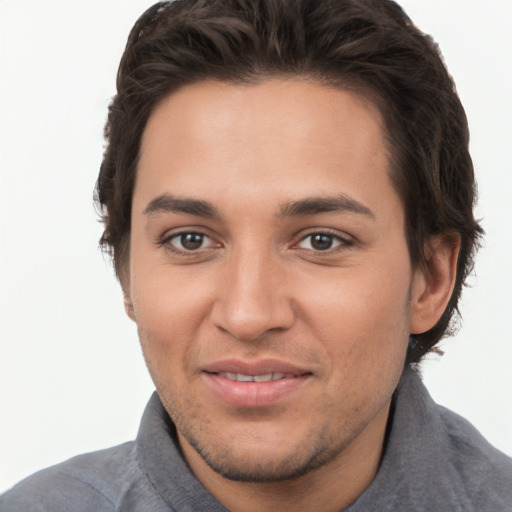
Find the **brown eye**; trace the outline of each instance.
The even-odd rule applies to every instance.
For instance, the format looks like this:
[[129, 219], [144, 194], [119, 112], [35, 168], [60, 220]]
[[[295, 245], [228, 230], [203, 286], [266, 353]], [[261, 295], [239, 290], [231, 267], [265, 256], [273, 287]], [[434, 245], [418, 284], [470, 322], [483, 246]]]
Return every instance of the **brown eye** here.
[[196, 250], [202, 247], [205, 236], [197, 233], [186, 233], [188, 234], [183, 234], [179, 236], [179, 240], [181, 245], [183, 249], [188, 250]]
[[304, 249], [320, 252], [338, 248], [338, 247], [351, 245], [351, 242], [339, 236], [327, 233], [323, 233], [313, 233], [306, 236], [299, 242], [298, 247]]
[[201, 233], [193, 232], [185, 232], [174, 235], [168, 239], [166, 243], [175, 249], [181, 251], [187, 252], [191, 252], [206, 248], [212, 243], [211, 239], [206, 235]]
[[326, 250], [331, 248], [333, 244], [333, 236], [322, 234], [316, 234], [311, 236], [310, 244], [313, 249], [323, 251], [321, 250]]

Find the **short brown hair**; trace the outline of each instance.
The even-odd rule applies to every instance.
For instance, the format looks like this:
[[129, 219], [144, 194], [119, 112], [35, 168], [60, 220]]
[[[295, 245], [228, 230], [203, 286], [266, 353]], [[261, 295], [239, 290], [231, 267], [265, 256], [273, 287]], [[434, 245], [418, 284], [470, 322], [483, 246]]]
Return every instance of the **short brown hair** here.
[[418, 362], [450, 329], [463, 284], [472, 268], [474, 254], [482, 229], [474, 218], [475, 186], [472, 162], [468, 151], [469, 135], [465, 113], [436, 45], [430, 37], [420, 32], [397, 4], [390, 0], [177, 0], [157, 3], [142, 15], [131, 31], [117, 76], [117, 92], [112, 101], [105, 130], [106, 147], [97, 184], [96, 199], [102, 211], [105, 228], [100, 244], [113, 258], [116, 272], [122, 283], [129, 255], [131, 206], [141, 138], [148, 119], [157, 104], [170, 93], [188, 84], [208, 79], [231, 82], [254, 83], [273, 76], [303, 76], [318, 82], [369, 95], [381, 110], [386, 123], [392, 158], [392, 178], [404, 204], [406, 219], [406, 234], [412, 265], [426, 267], [425, 243], [432, 235], [449, 234], [461, 239], [455, 287], [448, 305], [440, 320], [431, 330], [416, 336], [417, 342], [407, 361]]

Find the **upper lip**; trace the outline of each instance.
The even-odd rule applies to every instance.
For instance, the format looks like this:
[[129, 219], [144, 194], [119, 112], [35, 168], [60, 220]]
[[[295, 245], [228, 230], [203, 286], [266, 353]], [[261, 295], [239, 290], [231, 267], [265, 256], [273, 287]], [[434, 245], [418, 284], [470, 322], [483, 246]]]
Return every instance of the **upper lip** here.
[[208, 373], [234, 373], [254, 376], [255, 375], [264, 375], [272, 373], [281, 373], [287, 375], [303, 375], [312, 373], [310, 371], [288, 362], [272, 359], [266, 359], [255, 361], [246, 361], [234, 359], [227, 359], [218, 361], [205, 365], [202, 370]]

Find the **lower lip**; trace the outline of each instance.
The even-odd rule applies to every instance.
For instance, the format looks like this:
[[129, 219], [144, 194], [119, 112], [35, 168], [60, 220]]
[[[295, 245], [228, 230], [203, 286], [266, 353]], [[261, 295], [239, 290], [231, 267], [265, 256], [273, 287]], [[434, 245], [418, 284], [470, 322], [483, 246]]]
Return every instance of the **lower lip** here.
[[305, 375], [289, 378], [285, 378], [273, 381], [257, 382], [242, 382], [234, 381], [216, 374], [205, 373], [206, 379], [208, 383], [218, 397], [223, 401], [230, 405], [241, 407], [255, 408], [274, 405], [296, 391], [303, 386], [310, 376]]

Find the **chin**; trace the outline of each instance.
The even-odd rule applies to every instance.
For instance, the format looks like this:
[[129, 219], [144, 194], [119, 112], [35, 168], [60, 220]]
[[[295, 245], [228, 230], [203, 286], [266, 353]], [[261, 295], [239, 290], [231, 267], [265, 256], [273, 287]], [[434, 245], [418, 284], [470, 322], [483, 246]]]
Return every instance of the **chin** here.
[[199, 442], [194, 436], [187, 436], [186, 441], [199, 455], [210, 468], [218, 474], [227, 479], [234, 481], [258, 483], [266, 483], [290, 480], [298, 478], [332, 461], [343, 450], [345, 443], [338, 446], [333, 446], [332, 440], [326, 440], [323, 432], [317, 431], [307, 438], [312, 440], [308, 443], [300, 443], [296, 446], [292, 445], [266, 446], [264, 441], [250, 448], [246, 442], [242, 449], [233, 448], [233, 445], [222, 446]]

